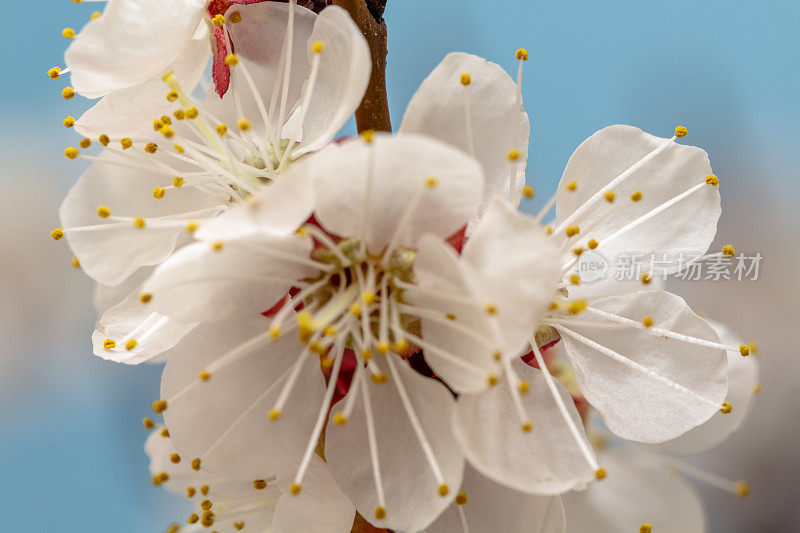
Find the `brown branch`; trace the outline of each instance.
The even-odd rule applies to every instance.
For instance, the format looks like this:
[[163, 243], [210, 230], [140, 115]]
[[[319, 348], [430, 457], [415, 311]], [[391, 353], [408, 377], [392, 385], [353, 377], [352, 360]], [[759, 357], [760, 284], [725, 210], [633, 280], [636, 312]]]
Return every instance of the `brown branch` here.
[[365, 37], [369, 45], [372, 59], [372, 71], [368, 87], [362, 101], [355, 114], [358, 131], [362, 132], [368, 130], [391, 131], [391, 124], [389, 112], [385, 75], [387, 52], [387, 27], [382, 15], [384, 11], [387, 0], [334, 0], [333, 3], [347, 10]]

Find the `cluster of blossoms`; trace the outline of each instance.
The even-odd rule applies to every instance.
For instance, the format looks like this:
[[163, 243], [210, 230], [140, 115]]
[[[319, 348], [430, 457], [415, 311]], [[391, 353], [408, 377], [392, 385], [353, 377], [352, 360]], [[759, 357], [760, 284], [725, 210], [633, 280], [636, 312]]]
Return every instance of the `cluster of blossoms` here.
[[[362, 100], [372, 71], [369, 46], [346, 10], [333, 5], [316, 12], [299, 4], [253, 0], [113, 0], [74, 37], [66, 55], [67, 69], [51, 69], [51, 78], [70, 72], [73, 86], [63, 93], [101, 99], [83, 116], [63, 122], [86, 137], [64, 154], [92, 162], [64, 201], [53, 239], [67, 238], [79, 265], [98, 282], [96, 300], [100, 317], [93, 338], [95, 355], [121, 363], [165, 362], [160, 397], [152, 406], [164, 424], [145, 419], [154, 482], [189, 498], [195, 506], [185, 530], [349, 532], [354, 525], [410, 532], [704, 531], [703, 509], [676, 470], [744, 495], [748, 487], [705, 473], [674, 457], [712, 448], [740, 425], [757, 383], [753, 349], [725, 328], [696, 315], [680, 297], [660, 289], [648, 272], [636, 283], [605, 278], [583, 285], [575, 266], [585, 251], [655, 253], [709, 249], [721, 210], [718, 184], [704, 150], [677, 142], [687, 131], [679, 126], [671, 138], [656, 137], [631, 126], [610, 126], [592, 135], [572, 154], [554, 197], [533, 217], [516, 209], [535, 194], [524, 178], [530, 129], [520, 86], [528, 51], [519, 49], [516, 80], [492, 62], [464, 53], [449, 54], [424, 81], [410, 103], [397, 135], [366, 131], [356, 138], [333, 141]], [[211, 57], [213, 83], [205, 92], [198, 87]], [[99, 155], [85, 151], [96, 141], [103, 146]], [[555, 221], [541, 224], [555, 206]]]

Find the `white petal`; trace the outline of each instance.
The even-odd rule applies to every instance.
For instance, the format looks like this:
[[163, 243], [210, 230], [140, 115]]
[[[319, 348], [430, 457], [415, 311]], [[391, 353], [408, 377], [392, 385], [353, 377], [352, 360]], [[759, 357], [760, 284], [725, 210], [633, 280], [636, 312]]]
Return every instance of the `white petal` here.
[[[725, 350], [700, 346], [672, 339], [658, 337], [648, 330], [625, 326], [608, 328], [606, 321], [586, 312], [579, 316], [581, 324], [557, 326], [574, 371], [578, 386], [588, 401], [596, 408], [611, 431], [626, 439], [644, 442], [661, 442], [678, 436], [710, 418], [721, 406], [727, 390]], [[680, 297], [663, 291], [642, 291], [631, 295], [601, 299], [590, 304], [595, 308], [639, 322], [648, 314], [656, 327], [714, 342], [719, 342], [717, 335], [705, 321], [696, 315]], [[611, 350], [628, 359], [632, 363], [624, 364], [570, 335], [569, 330]]]
[[[450, 491], [446, 497], [439, 496], [439, 484], [413, 430], [392, 375], [386, 383], [375, 384], [366, 379], [374, 420], [380, 468], [386, 500], [384, 519], [375, 519], [374, 510], [380, 505], [374, 481], [363, 399], [357, 399], [350, 419], [346, 425], [340, 426], [330, 421], [327, 431], [325, 452], [332, 475], [341, 489], [352, 499], [360, 513], [377, 527], [410, 531], [419, 531], [429, 525], [451, 502], [461, 482], [463, 471], [463, 458], [449, 429], [449, 423], [454, 401], [447, 389], [439, 383], [416, 373], [401, 361], [395, 361], [396, 367], [439, 466]], [[333, 410], [334, 415], [342, 408], [336, 406]]]
[[[500, 66], [474, 55], [458, 52], [448, 55], [422, 83], [406, 109], [400, 132], [424, 134], [446, 142], [470, 154], [471, 148], [468, 141], [464, 91], [469, 91], [469, 110], [474, 140], [474, 155], [482, 165], [486, 178], [482, 205], [484, 210], [493, 196], [499, 194], [516, 205], [519, 201], [521, 188], [524, 184], [530, 126], [527, 114], [519, 109], [516, 84]], [[521, 156], [513, 167], [508, 158], [508, 151], [516, 148]], [[471, 74], [470, 87], [464, 87], [461, 82], [462, 73]], [[517, 138], [517, 120], [520, 136]]]
[[[210, 471], [244, 479], [259, 479], [267, 477], [280, 469], [285, 463], [297, 460], [304, 450], [325, 391], [325, 383], [316, 357], [306, 357], [280, 417], [271, 421], [268, 416], [303, 348], [296, 335], [285, 335], [270, 343], [267, 337], [268, 319], [237, 321], [238, 327], [220, 325], [206, 325], [209, 342], [195, 350], [184, 350], [170, 355], [162, 377], [162, 398], [168, 401], [164, 419], [177, 449], [189, 458], [200, 457], [202, 466]], [[197, 375], [206, 369], [212, 375], [208, 381], [200, 381]], [[214, 361], [223, 357], [219, 368], [214, 367]]]
[[[102, 316], [92, 336], [94, 354], [104, 359], [127, 364], [138, 364], [144, 362], [158, 362], [163, 360], [162, 354], [177, 344], [196, 327], [196, 323], [178, 322], [153, 310], [147, 305], [140, 301], [141, 292], [134, 291], [118, 304], [107, 310]], [[107, 339], [115, 340], [115, 348], [107, 349], [104, 345]], [[137, 342], [130, 350], [125, 344], [132, 339]]]
[[278, 237], [255, 236], [218, 242], [200, 242], [184, 247], [156, 269], [153, 275], [145, 284], [143, 291], [152, 295], [153, 308], [173, 318], [184, 321], [212, 321], [258, 314], [271, 308], [298, 281], [319, 271], [298, 262], [308, 257], [312, 244], [311, 239], [296, 236]]
[[426, 234], [419, 241], [415, 269], [420, 290], [409, 289], [404, 297], [410, 303], [434, 315], [421, 314], [422, 337], [430, 349], [426, 349], [426, 360], [436, 374], [457, 392], [476, 392], [486, 388], [489, 376], [498, 376], [502, 369], [494, 356], [497, 351], [504, 352], [502, 324], [485, 312], [484, 305], [492, 299], [484, 293], [482, 280], [469, 262], [460, 260], [454, 249], [439, 238]]
[[[165, 227], [147, 223], [144, 229], [137, 228], [132, 222], [118, 222], [113, 220], [114, 216], [140, 217], [150, 218], [174, 215], [216, 206], [218, 202], [191, 188], [176, 189], [160, 200], [153, 197], [153, 188], [164, 186], [165, 178], [145, 171], [124, 168], [105, 162], [96, 162], [91, 165], [66, 196], [60, 207], [59, 214], [69, 244], [87, 274], [99, 282], [108, 285], [117, 285], [140, 267], [158, 264], [171, 254], [180, 235], [184, 230], [182, 226]], [[100, 219], [96, 210], [102, 205], [110, 209], [112, 217]], [[69, 231], [69, 228], [106, 225], [103, 229], [83, 231]]]
[[700, 498], [694, 489], [676, 473], [663, 466], [655, 455], [626, 447], [604, 451], [600, 457], [608, 472], [608, 477], [601, 482], [592, 484], [586, 491], [570, 493], [562, 497], [567, 517], [567, 531], [571, 533], [607, 533], [636, 532], [642, 524], [652, 524], [653, 530], [659, 533], [702, 533], [706, 531], [704, 510]]
[[102, 316], [107, 310], [118, 304], [130, 294], [135, 291], [140, 292], [139, 286], [151, 275], [153, 267], [145, 267], [139, 269], [119, 285], [112, 286], [96, 283], [93, 296], [93, 300], [98, 316]]
[[[733, 411], [728, 414], [716, 413], [705, 423], [693, 429], [676, 439], [657, 445], [658, 449], [675, 454], [700, 454], [720, 444], [740, 427], [748, 413], [759, 371], [757, 358], [753, 356], [742, 357], [739, 352], [727, 351], [728, 362], [727, 371], [729, 386], [726, 399], [733, 407]], [[722, 343], [731, 346], [739, 346], [744, 342], [726, 326], [709, 320], [709, 322], [719, 336]]]
[[[495, 482], [519, 491], [531, 494], [559, 494], [583, 485], [594, 478], [594, 469], [588, 464], [574, 439], [567, 423], [562, 417], [541, 372], [517, 360], [512, 363], [514, 370], [519, 377], [529, 382], [529, 393], [520, 396], [528, 422], [532, 423], [532, 431], [522, 431], [520, 418], [514, 406], [506, 380], [482, 393], [462, 395], [457, 402], [453, 425], [456, 436], [470, 464], [487, 477]], [[556, 384], [575, 425], [582, 430], [582, 422], [570, 395], [561, 385]], [[582, 433], [581, 437], [588, 446], [587, 438]]]
[[[560, 498], [556, 496], [536, 496], [515, 491], [491, 481], [467, 465], [461, 490], [465, 492], [468, 498], [467, 503], [460, 507], [469, 531], [480, 532], [495, 531], [505, 533], [565, 533], [565, 521], [564, 510]], [[455, 533], [463, 531], [462, 520], [457, 505], [452, 504], [424, 533]]]
[[[95, 137], [100, 134], [106, 134], [113, 138], [135, 136], [141, 133], [152, 132], [153, 119], [170, 114], [179, 107], [165, 98], [169, 88], [162, 78], [165, 71], [134, 86], [113, 91], [106, 95], [96, 104], [82, 115], [75, 124], [75, 130], [86, 137]], [[186, 92], [190, 93], [197, 84], [205, 69], [210, 52], [208, 40], [190, 40], [176, 61], [165, 70], [172, 71]]]
[[263, 192], [244, 205], [237, 206], [225, 214], [202, 226], [195, 234], [199, 238], [208, 241], [221, 239], [225, 240], [259, 234], [280, 236], [290, 234], [299, 228], [310, 216], [314, 207], [314, 192], [307, 162], [303, 161], [291, 167], [289, 171], [264, 188]]
[[420, 136], [406, 135], [397, 137], [376, 133], [371, 143], [354, 139], [329, 147], [315, 156], [314, 170], [316, 174], [317, 218], [326, 229], [340, 236], [364, 236], [371, 251], [380, 252], [392, 239], [401, 222], [407, 220], [400, 230], [398, 244], [414, 247], [422, 233], [432, 233], [445, 239], [462, 228], [477, 212], [482, 184], [482, 171], [474, 159], [440, 142]]
[[[327, 464], [316, 456], [312, 456], [312, 460], [305, 474], [301, 493], [297, 495], [286, 494], [279, 500], [275, 517], [275, 533], [349, 533], [353, 524], [355, 509], [351, 501], [339, 490], [330, 474]], [[291, 477], [284, 477], [281, 486], [286, 493]]]
[[537, 324], [546, 311], [561, 277], [558, 250], [533, 218], [519, 212], [507, 202], [496, 197], [490, 204], [463, 249], [463, 259], [471, 263], [480, 276], [486, 292], [497, 303], [499, 319], [505, 339], [503, 343], [509, 357], [517, 356], [531, 336], [532, 324]]
[[200, 23], [205, 4], [204, 0], [175, 0], [168, 2], [157, 0], [115, 0], [110, 2], [102, 16], [90, 22], [79, 34], [66, 51], [65, 58], [67, 66], [72, 69], [71, 82], [76, 91], [90, 98], [101, 96], [110, 91], [134, 86], [161, 73], [180, 53], [195, 33]]
[[[596, 250], [612, 262], [622, 253], [659, 254], [665, 253], [674, 260], [681, 253], [704, 253], [713, 240], [721, 210], [718, 186], [706, 185], [605, 245], [604, 240], [616, 231], [696, 185], [705, 183], [705, 179], [712, 171], [706, 152], [696, 147], [679, 144], [651, 135], [631, 126], [617, 125], [598, 131], [579, 146], [566, 166], [556, 197], [556, 225], [560, 224], [609, 183], [664, 143], [668, 143], [664, 149], [612, 189], [616, 196], [613, 203], [606, 202], [601, 193], [583, 215], [567, 224], [585, 228], [576, 244], [593, 238], [601, 244]], [[642, 192], [642, 199], [634, 203], [630, 198], [635, 191]], [[566, 186], [574, 180], [577, 188], [571, 192]]]
[[309, 91], [310, 102], [302, 126], [303, 140], [297, 148], [295, 154], [301, 154], [320, 149], [330, 142], [360, 104], [369, 81], [372, 63], [368, 45], [364, 37], [347, 12], [338, 6], [329, 6], [321, 12], [315, 23], [313, 32], [306, 46], [311, 63], [315, 54], [311, 49], [313, 44], [319, 42], [325, 45], [320, 57], [320, 65], [314, 88], [307, 81], [304, 87], [304, 94]]

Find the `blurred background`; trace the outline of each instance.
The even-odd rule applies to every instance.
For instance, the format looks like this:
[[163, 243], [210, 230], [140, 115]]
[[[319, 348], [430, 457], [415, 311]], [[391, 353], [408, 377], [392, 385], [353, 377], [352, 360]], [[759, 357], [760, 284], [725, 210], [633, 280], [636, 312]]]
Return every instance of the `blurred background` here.
[[[728, 478], [749, 480], [752, 493], [746, 501], [701, 485], [712, 533], [759, 533], [800, 531], [797, 502], [800, 497], [800, 359], [791, 333], [797, 326], [796, 302], [799, 296], [797, 236], [800, 148], [800, 4], [794, 0], [661, 1], [559, 0], [389, 0], [385, 17], [389, 25], [389, 94], [395, 127], [418, 84], [449, 51], [460, 50], [478, 54], [515, 71], [514, 51], [522, 45], [530, 51], [523, 91], [533, 127], [528, 179], [540, 191], [540, 201], [523, 205], [533, 213], [554, 190], [568, 157], [581, 141], [607, 124], [626, 123], [667, 138], [678, 123], [689, 127], [686, 142], [706, 149], [721, 183], [723, 209], [718, 242], [764, 256], [758, 281], [684, 283], [676, 289], [695, 307], [761, 345], [762, 391], [745, 426], [723, 446], [691, 461]], [[82, 162], [64, 160], [63, 147], [75, 143], [74, 134], [60, 124], [67, 114], [77, 116], [90, 102], [60, 98], [66, 80], [48, 80], [46, 69], [63, 63], [63, 26], [79, 28], [102, 3], [61, 0], [27, 0], [24, 7], [1, 0], [11, 20], [4, 25], [0, 111], [0, 511], [3, 532], [160, 532], [174, 518], [177, 502], [152, 487], [142, 446], [146, 435], [140, 424], [158, 393], [159, 367], [123, 367], [93, 357], [89, 340], [95, 318], [91, 300], [92, 282], [70, 264], [71, 255], [64, 242], [54, 243], [48, 232], [57, 225], [57, 204], [82, 171]]]

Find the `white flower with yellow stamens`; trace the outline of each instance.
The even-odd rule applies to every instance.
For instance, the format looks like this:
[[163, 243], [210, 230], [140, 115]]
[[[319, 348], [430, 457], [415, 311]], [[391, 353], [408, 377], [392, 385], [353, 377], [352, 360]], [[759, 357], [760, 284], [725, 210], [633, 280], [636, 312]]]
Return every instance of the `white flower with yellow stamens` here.
[[[344, 9], [329, 7], [319, 16], [295, 5], [269, 3], [238, 6], [239, 22], [222, 28], [237, 48], [237, 55], [228, 57], [234, 71], [231, 89], [222, 101], [212, 92], [204, 105], [185, 95], [175, 75], [166, 75], [160, 100], [169, 89], [175, 113], [157, 118], [155, 138], [117, 138], [104, 134], [100, 138], [105, 152], [99, 157], [79, 155], [94, 162], [66, 197], [60, 212], [64, 227], [54, 230], [53, 238], [66, 237], [85, 271], [103, 285], [117, 285], [142, 266], [156, 265], [165, 259], [203, 223], [266, 188], [296, 159], [327, 144], [359, 104], [370, 74], [370, 60], [365, 40]], [[103, 357], [126, 362], [145, 361], [171, 340], [157, 338], [171, 335], [165, 317], [122, 302], [99, 322], [94, 352]], [[139, 116], [150, 111], [144, 100], [130, 104]], [[139, 341], [131, 350], [123, 347], [131, 339]], [[149, 348], [142, 343], [141, 335], [151, 339]]]
[[[178, 320], [205, 321], [254, 316], [272, 307], [294, 286], [297, 291], [258, 335], [223, 350], [183, 350], [183, 355], [169, 357], [162, 384], [162, 396], [169, 407], [165, 414], [178, 448], [220, 468], [249, 472], [264, 470], [299, 453], [303, 456], [295, 480], [297, 491], [302, 487], [304, 473], [325, 424], [345, 351], [351, 351], [359, 361], [347, 397], [331, 412], [325, 439], [325, 454], [336, 482], [375, 526], [414, 531], [426, 527], [448, 505], [461, 481], [463, 459], [449, 427], [455, 400], [444, 386], [413, 371], [400, 357], [413, 344], [427, 346], [416, 325], [438, 311], [434, 303], [405, 301], [423, 270], [435, 273], [437, 262], [452, 260], [435, 247], [464, 227], [479, 211], [483, 177], [477, 161], [441, 143], [412, 135], [368, 134], [365, 138], [330, 147], [297, 166], [250, 205], [237, 208], [197, 231], [199, 242], [183, 249], [157, 269], [143, 290], [153, 298], [145, 305]], [[545, 308], [549, 298], [539, 292], [557, 282], [558, 263], [537, 264], [519, 246], [518, 229], [530, 237], [534, 224], [498, 198], [476, 230], [473, 248], [464, 249], [477, 268], [498, 271], [520, 267], [521, 275], [491, 289], [504, 300], [488, 301], [484, 292], [461, 295], [481, 332], [498, 327], [493, 315], [535, 318], [528, 309]], [[494, 356], [505, 347], [486, 342], [466, 358], [457, 353], [461, 345], [435, 341], [443, 347], [428, 357], [442, 368], [457, 368], [484, 384], [502, 371], [502, 362]], [[319, 368], [319, 357], [332, 374], [326, 391]], [[540, 229], [541, 245], [548, 246]]]
[[292, 495], [285, 477], [278, 473], [259, 478], [237, 477], [208, 471], [205, 465], [179, 454], [173, 445], [168, 432], [159, 427], [150, 434], [145, 447], [148, 455], [154, 484], [164, 487], [177, 495], [187, 497], [194, 509], [185, 521], [190, 525], [167, 531], [209, 531], [212, 527], [215, 531], [226, 532], [243, 531], [269, 533], [294, 533], [298, 531], [313, 533], [349, 533], [356, 513], [353, 505], [336, 486], [324, 462], [316, 456], [311, 462], [305, 490], [299, 495]]

